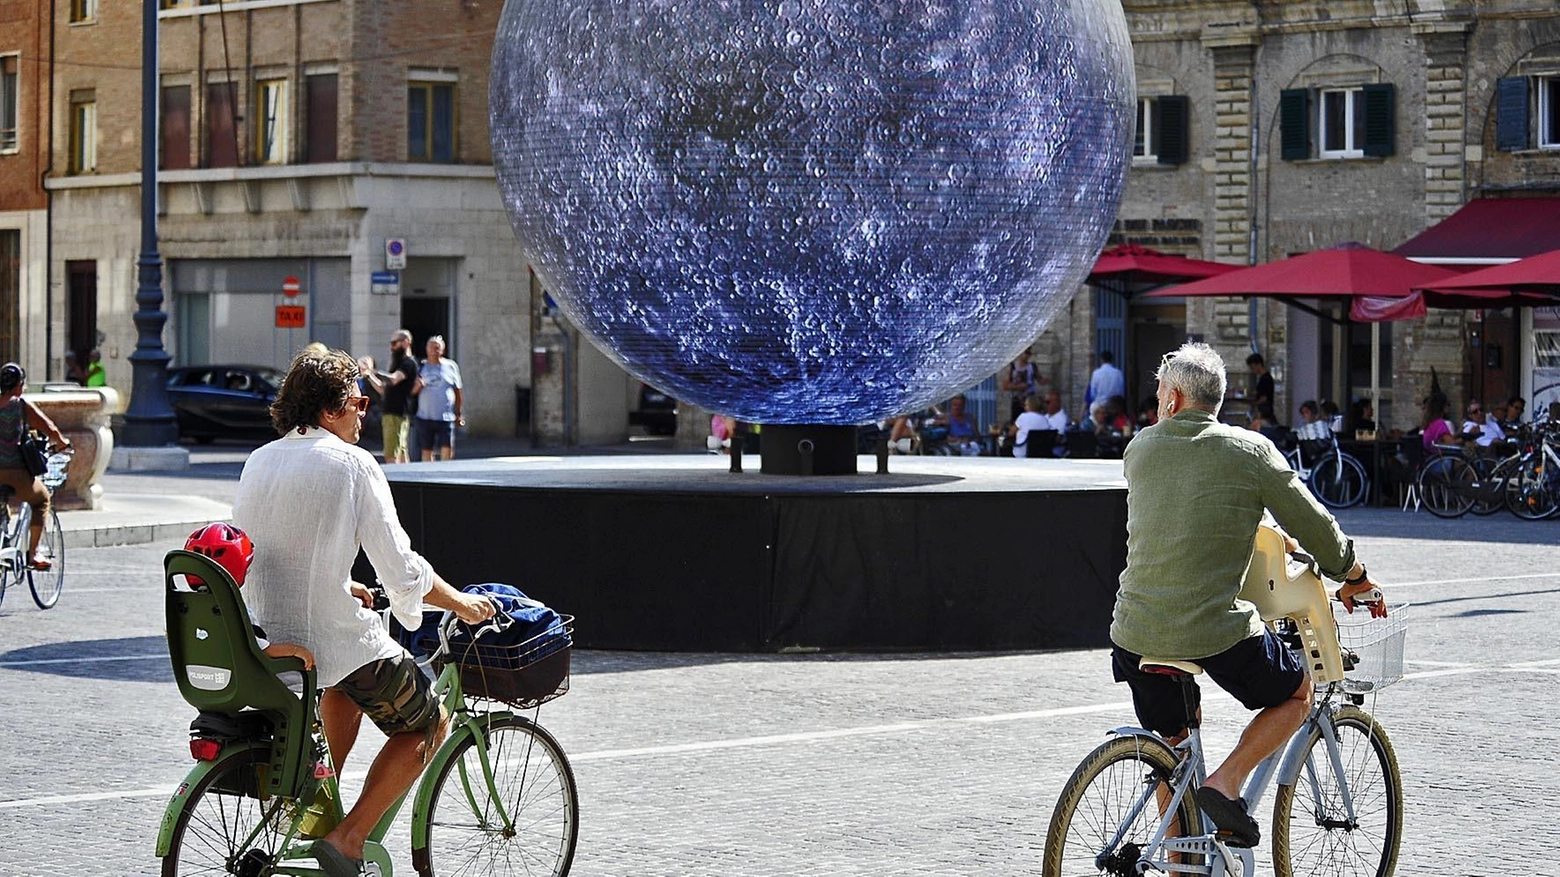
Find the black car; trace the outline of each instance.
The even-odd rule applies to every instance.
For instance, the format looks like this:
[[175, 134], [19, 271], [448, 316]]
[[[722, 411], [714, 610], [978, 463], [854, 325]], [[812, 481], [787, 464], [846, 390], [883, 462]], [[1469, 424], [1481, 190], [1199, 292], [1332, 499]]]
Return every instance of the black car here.
[[282, 373], [269, 367], [237, 365], [205, 365], [170, 369], [167, 386], [171, 405], [175, 412], [181, 438], [206, 443], [218, 438], [265, 442], [277, 438], [268, 412], [283, 378]]
[[629, 424], [643, 426], [648, 434], [669, 436], [676, 434], [676, 401], [664, 393], [642, 382], [639, 399], [639, 409], [629, 413]]

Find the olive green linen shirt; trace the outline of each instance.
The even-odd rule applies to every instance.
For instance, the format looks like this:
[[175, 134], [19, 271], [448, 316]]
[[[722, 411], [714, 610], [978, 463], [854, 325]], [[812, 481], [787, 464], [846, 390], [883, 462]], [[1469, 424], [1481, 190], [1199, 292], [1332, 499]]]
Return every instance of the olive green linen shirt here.
[[1188, 409], [1139, 432], [1125, 449], [1124, 470], [1127, 483], [1127, 565], [1122, 574], [1110, 632], [1113, 643], [1140, 655], [1189, 660], [1216, 655], [1263, 630], [1259, 614], [1251, 603], [1236, 599], [1252, 556], [1255, 534], [1265, 508], [1315, 558], [1324, 574], [1340, 579], [1354, 564], [1354, 547], [1330, 513], [1317, 502], [1269, 439], [1256, 432], [1223, 424], [1207, 411]]

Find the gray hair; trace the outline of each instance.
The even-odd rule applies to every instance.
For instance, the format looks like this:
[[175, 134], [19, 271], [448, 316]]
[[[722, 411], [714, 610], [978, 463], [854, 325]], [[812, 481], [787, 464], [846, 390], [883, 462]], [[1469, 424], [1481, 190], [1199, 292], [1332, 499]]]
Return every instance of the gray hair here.
[[445, 339], [442, 335], [431, 335], [425, 344], [432, 344], [436, 343], [443, 350], [447, 350], [447, 345]]
[[1217, 413], [1222, 405], [1227, 387], [1227, 371], [1225, 363], [1217, 352], [1207, 344], [1199, 342], [1188, 342], [1164, 358], [1155, 377], [1168, 388], [1177, 389], [1184, 395], [1191, 406]]
[[413, 335], [407, 328], [399, 328], [392, 333], [392, 338], [397, 339], [403, 338], [409, 342], [413, 340]]

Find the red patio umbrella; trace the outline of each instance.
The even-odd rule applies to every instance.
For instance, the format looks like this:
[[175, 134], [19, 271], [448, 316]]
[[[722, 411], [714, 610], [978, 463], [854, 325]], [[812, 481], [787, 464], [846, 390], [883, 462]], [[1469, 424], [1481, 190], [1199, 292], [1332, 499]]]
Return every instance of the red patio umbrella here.
[[[1362, 296], [1406, 298], [1417, 288], [1438, 283], [1456, 276], [1456, 272], [1446, 268], [1418, 263], [1350, 241], [1330, 249], [1315, 251], [1180, 286], [1173, 289], [1148, 293], [1148, 297], [1177, 296], [1259, 296], [1276, 298], [1291, 306], [1333, 322], [1337, 319], [1295, 299], [1310, 298], [1356, 298]], [[1379, 411], [1379, 327], [1372, 326], [1372, 405]]]
[[[1560, 249], [1512, 262], [1467, 273], [1450, 280], [1423, 285], [1426, 291], [1461, 294], [1474, 291], [1536, 294], [1550, 299], [1560, 295]], [[1491, 304], [1474, 307], [1495, 307], [1510, 306]], [[1432, 299], [1429, 305], [1437, 306]]]
[[1422, 289], [1404, 297], [1359, 296], [1352, 300], [1350, 318], [1357, 322], [1380, 322], [1412, 319], [1426, 315], [1427, 307], [1461, 310], [1496, 309], [1515, 307], [1540, 307], [1560, 304], [1560, 297], [1538, 292], [1497, 289], [1467, 289], [1439, 291], [1435, 289]]
[[1088, 278], [1089, 283], [1112, 289], [1124, 295], [1169, 284], [1202, 279], [1240, 270], [1243, 266], [1191, 258], [1183, 255], [1166, 253], [1134, 244], [1125, 244], [1103, 250]]
[[1320, 250], [1181, 285], [1173, 289], [1148, 293], [1148, 297], [1193, 296], [1246, 297], [1257, 296], [1285, 299], [1353, 297], [1363, 295], [1401, 298], [1410, 295], [1414, 289], [1435, 285], [1457, 276], [1457, 272], [1443, 267], [1423, 264], [1356, 243], [1346, 243], [1330, 249]]

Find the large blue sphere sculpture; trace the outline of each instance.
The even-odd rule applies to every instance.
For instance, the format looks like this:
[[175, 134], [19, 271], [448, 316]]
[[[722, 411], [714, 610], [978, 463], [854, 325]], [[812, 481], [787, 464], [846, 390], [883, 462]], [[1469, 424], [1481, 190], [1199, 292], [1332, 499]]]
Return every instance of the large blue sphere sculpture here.
[[545, 279], [568, 319], [629, 372], [674, 396], [711, 410], [762, 423], [854, 424], [920, 408], [979, 382], [1032, 341], [1075, 292], [1104, 242], [1118, 205], [1131, 143], [1134, 97], [1130, 44], [1119, 0], [507, 0], [494, 50], [491, 123], [498, 179], [524, 254]]

